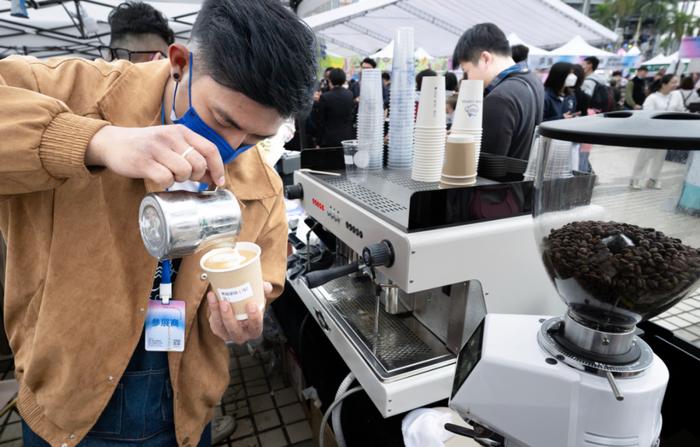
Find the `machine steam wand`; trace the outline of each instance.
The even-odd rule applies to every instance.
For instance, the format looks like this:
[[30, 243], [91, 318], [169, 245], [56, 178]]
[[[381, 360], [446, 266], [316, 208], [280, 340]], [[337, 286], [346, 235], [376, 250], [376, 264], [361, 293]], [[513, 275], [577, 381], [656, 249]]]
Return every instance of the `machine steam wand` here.
[[319, 270], [307, 273], [304, 277], [307, 283], [308, 287], [312, 289], [320, 286], [332, 280], [355, 273], [363, 269], [368, 268], [373, 269], [377, 267], [392, 267], [394, 260], [394, 252], [391, 243], [386, 240], [381, 241], [381, 242], [369, 245], [364, 248], [362, 254], [362, 262], [356, 261], [349, 264], [330, 268], [325, 270]]

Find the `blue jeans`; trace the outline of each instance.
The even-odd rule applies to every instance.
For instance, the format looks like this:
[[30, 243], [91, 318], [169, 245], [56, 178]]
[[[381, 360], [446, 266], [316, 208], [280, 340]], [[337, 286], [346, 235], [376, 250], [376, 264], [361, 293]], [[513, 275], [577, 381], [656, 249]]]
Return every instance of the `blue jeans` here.
[[[143, 334], [128, 366], [106, 408], [88, 434], [78, 445], [84, 447], [171, 447], [177, 445], [173, 417], [173, 392], [169, 377], [167, 354], [159, 352], [146, 352], [144, 348]], [[23, 421], [22, 426], [24, 447], [49, 447], [49, 444], [33, 432]], [[207, 447], [211, 446], [211, 432], [209, 424], [204, 431], [198, 446]]]
[[589, 161], [590, 152], [586, 152], [580, 151], [579, 154], [579, 171], [582, 172], [588, 173], [592, 172], [592, 168]]

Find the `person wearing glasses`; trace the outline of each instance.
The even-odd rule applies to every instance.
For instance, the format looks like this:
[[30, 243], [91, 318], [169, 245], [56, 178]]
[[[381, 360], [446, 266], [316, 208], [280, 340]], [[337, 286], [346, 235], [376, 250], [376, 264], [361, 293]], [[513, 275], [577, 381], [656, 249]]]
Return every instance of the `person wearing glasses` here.
[[108, 61], [121, 60], [128, 60], [134, 63], [146, 62], [165, 58], [168, 50], [168, 46], [174, 43], [174, 32], [168, 25], [168, 21], [159, 10], [144, 2], [129, 1], [119, 5], [110, 12], [108, 19], [110, 27], [110, 45], [100, 47], [101, 57]]
[[[230, 351], [225, 342], [243, 344], [262, 335], [263, 313], [253, 304], [246, 309], [248, 320], [237, 321], [229, 301], [218, 301], [199, 269], [200, 254], [173, 261], [171, 281], [162, 278], [170, 262], [160, 263], [144, 249], [137, 220], [139, 205], [145, 195], [188, 180], [231, 189], [240, 202], [243, 222], [238, 240], [259, 244], [265, 295], [269, 303], [283, 292], [287, 262], [287, 218], [281, 178], [266, 162], [256, 143], [277, 133], [285, 119], [305, 112], [311, 104], [316, 81], [317, 45], [313, 31], [278, 0], [204, 0], [200, 8], [187, 46], [175, 42], [167, 48], [168, 58], [145, 63], [67, 58], [41, 59], [13, 55], [0, 61], [0, 231], [8, 244], [4, 314], [19, 386], [17, 407], [21, 416], [24, 447], [110, 447], [161, 446], [202, 447], [211, 445], [211, 419], [229, 384]], [[150, 310], [166, 306], [159, 285], [172, 286], [172, 307], [181, 310], [160, 326], [177, 327], [177, 344], [171, 346], [169, 335], [152, 331], [157, 319]], [[172, 350], [161, 353], [151, 339]]]

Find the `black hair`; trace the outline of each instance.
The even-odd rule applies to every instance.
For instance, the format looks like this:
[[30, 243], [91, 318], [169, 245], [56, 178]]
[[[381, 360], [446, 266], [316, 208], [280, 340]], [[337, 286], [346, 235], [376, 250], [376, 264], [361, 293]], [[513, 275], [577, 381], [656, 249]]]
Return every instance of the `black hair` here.
[[419, 91], [421, 90], [422, 82], [423, 77], [430, 76], [437, 76], [436, 72], [430, 69], [426, 69], [419, 72], [416, 76], [416, 90]]
[[676, 75], [674, 74], [666, 74], [664, 75], [663, 75], [660, 81], [661, 86], [662, 85], [665, 85], [671, 82], [674, 77], [675, 79]]
[[330, 71], [334, 69], [334, 67], [328, 67], [324, 70], [324, 74], [328, 74]]
[[314, 32], [278, 0], [204, 0], [192, 30], [192, 39], [195, 46], [195, 55], [205, 73], [211, 76], [217, 83], [236, 91], [265, 106], [273, 108], [283, 117], [305, 112], [312, 104], [312, 96], [316, 82], [317, 48]]
[[367, 57], [366, 58], [362, 60], [361, 64], [365, 64], [364, 63], [368, 64], [372, 66], [372, 68], [376, 68], [377, 67], [377, 63], [374, 59]]
[[109, 13], [108, 20], [110, 27], [110, 45], [114, 46], [114, 43], [124, 39], [127, 35], [134, 34], [154, 34], [160, 36], [168, 46], [174, 42], [174, 31], [168, 26], [168, 21], [161, 12], [152, 6], [144, 2], [136, 1], [129, 1], [121, 4], [116, 7]]
[[502, 30], [492, 23], [482, 23], [474, 26], [463, 33], [458, 42], [454, 51], [452, 60], [453, 68], [457, 68], [461, 62], [470, 62], [476, 65], [482, 52], [487, 51], [494, 54], [504, 56], [511, 56], [511, 50], [510, 45], [505, 35]]
[[597, 57], [593, 56], [589, 56], [584, 59], [584, 61], [590, 64], [591, 64], [592, 69], [594, 72], [598, 68], [600, 61]]
[[585, 74], [582, 66], [578, 64], [574, 64], [572, 65], [573, 73], [577, 76], [577, 80], [575, 85], [574, 86], [574, 90], [576, 90], [580, 89], [582, 85], [585, 80]]
[[615, 70], [617, 71], [613, 71], [612, 74], [613, 78], [615, 76], [620, 76], [621, 78], [623, 74], [621, 70]]
[[391, 80], [391, 76], [389, 72], [384, 71], [381, 75], [382, 79], [382, 80], [389, 81]]
[[548, 88], [557, 94], [560, 94], [564, 87], [566, 78], [572, 71], [573, 67], [571, 63], [565, 62], [556, 62], [550, 69], [548, 76], [544, 83], [545, 88]]
[[329, 75], [329, 80], [333, 85], [335, 87], [342, 86], [346, 81], [346, 74], [343, 69], [337, 68], [333, 68]]
[[649, 71], [647, 66], [644, 65], [640, 66], [637, 70], [637, 72], [642, 71], [647, 71], [647, 72]]
[[525, 61], [528, 59], [529, 51], [529, 47], [521, 44], [518, 44], [511, 46], [511, 51], [513, 60], [517, 63]]
[[694, 84], [693, 80], [691, 76], [685, 76], [681, 81], [680, 85], [680, 89], [687, 90], [694, 90]]
[[458, 81], [456, 75], [452, 72], [447, 71], [445, 74], [446, 91], [449, 92], [457, 90], [458, 86]]

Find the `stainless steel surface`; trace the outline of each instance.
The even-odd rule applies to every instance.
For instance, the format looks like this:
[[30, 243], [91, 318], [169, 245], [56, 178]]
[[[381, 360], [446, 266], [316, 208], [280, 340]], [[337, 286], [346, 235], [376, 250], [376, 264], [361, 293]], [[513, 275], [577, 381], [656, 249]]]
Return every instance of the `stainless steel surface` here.
[[377, 299], [373, 282], [368, 278], [343, 277], [332, 281], [312, 291], [360, 352], [365, 360], [382, 380], [387, 381], [397, 376], [435, 366], [447, 361], [454, 362], [455, 356], [447, 350], [443, 342], [428, 330], [412, 316], [399, 317], [386, 313], [382, 307], [377, 308]]
[[399, 297], [400, 290], [397, 285], [391, 284], [382, 284], [382, 300], [384, 305], [384, 309], [386, 313], [394, 315], [398, 314], [402, 312], [402, 307], [400, 306]]
[[154, 257], [161, 259], [182, 257], [211, 246], [226, 243], [234, 244], [242, 223], [241, 210], [235, 195], [228, 190], [218, 190], [197, 193], [185, 191], [161, 192], [147, 194], [141, 202], [139, 213], [139, 222], [142, 238], [147, 251]]
[[606, 377], [610, 385], [616, 400], [620, 401], [624, 400], [624, 396], [621, 393], [615, 381], [613, 374], [609, 371], [606, 372]]
[[450, 296], [452, 303], [452, 309], [448, 315], [447, 346], [453, 353], [458, 354], [473, 332], [479, 325], [487, 313], [485, 299], [481, 285], [479, 281], [473, 280], [466, 283], [466, 290], [463, 292], [454, 290]]
[[626, 332], [618, 333], [605, 332], [591, 328], [578, 322], [567, 312], [564, 317], [563, 329], [565, 338], [575, 345], [583, 349], [592, 353], [606, 355], [618, 355], [623, 354], [629, 351], [634, 341], [634, 328]]
[[639, 359], [632, 363], [621, 365], [598, 362], [579, 355], [568, 350], [559, 344], [552, 336], [550, 331], [562, 323], [563, 317], [555, 317], [543, 322], [539, 332], [537, 336], [540, 347], [553, 356], [568, 365], [580, 370], [590, 372], [604, 377], [610, 371], [615, 377], [625, 377], [637, 375], [645, 371], [651, 366], [654, 359], [654, 354], [649, 345], [640, 338], [635, 336], [632, 343], [639, 346], [641, 353]]

